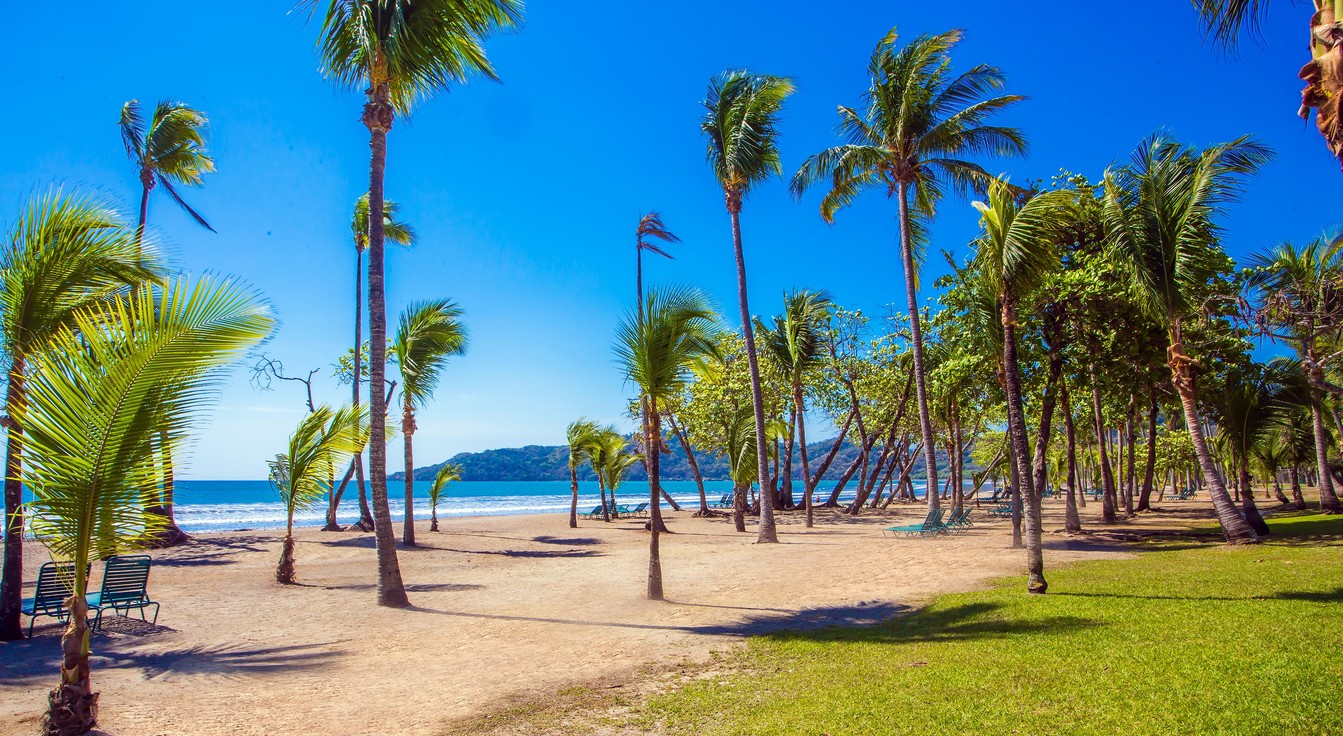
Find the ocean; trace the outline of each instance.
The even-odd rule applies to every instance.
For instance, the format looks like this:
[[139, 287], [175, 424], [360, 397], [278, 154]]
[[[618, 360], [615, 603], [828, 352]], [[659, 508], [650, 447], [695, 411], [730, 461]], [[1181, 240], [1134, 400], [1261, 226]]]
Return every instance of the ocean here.
[[[285, 519], [284, 508], [268, 481], [230, 481], [182, 480], [177, 483], [175, 495], [175, 517], [180, 527], [189, 532], [223, 531], [283, 528]], [[508, 482], [498, 480], [450, 483], [438, 505], [439, 519], [469, 516], [550, 513], [568, 513], [571, 496], [569, 481]], [[663, 487], [680, 505], [693, 508], [698, 505], [698, 493], [694, 481], [663, 481]], [[617, 503], [633, 506], [648, 498], [648, 482], [628, 481], [616, 493]], [[343, 497], [337, 519], [344, 525], [357, 521], [359, 513], [356, 487], [352, 480]], [[579, 509], [582, 514], [600, 503], [596, 482], [579, 482]], [[428, 481], [414, 484], [414, 512], [417, 519], [429, 519]], [[391, 481], [388, 485], [390, 510], [394, 519], [401, 520], [404, 510], [404, 483]], [[301, 526], [322, 526], [327, 508], [323, 505], [296, 515], [295, 524]], [[705, 492], [711, 505], [733, 488], [730, 481], [705, 481]], [[847, 488], [840, 498], [851, 500], [854, 493]], [[827, 494], [834, 484], [822, 484]], [[922, 486], [916, 483], [916, 491], [922, 493]]]

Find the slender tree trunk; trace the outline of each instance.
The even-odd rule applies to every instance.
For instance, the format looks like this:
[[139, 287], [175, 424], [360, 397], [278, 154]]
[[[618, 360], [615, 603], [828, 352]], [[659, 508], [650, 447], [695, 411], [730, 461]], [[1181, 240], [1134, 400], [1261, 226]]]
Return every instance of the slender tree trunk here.
[[292, 508], [288, 510], [286, 534], [282, 542], [282, 550], [276, 573], [277, 582], [284, 584], [295, 584], [295, 543], [292, 535], [293, 519], [293, 512]]
[[407, 547], [416, 547], [414, 520], [414, 492], [413, 435], [416, 428], [415, 423], [414, 412], [407, 397], [403, 410], [402, 427], [405, 469], [404, 474], [404, 483], [405, 507], [403, 519], [403, 545]]
[[[356, 240], [354, 339], [352, 382], [352, 404], [356, 409], [361, 405], [362, 371], [362, 316], [364, 307], [363, 300], [363, 249]], [[361, 451], [352, 458], [351, 467], [357, 481], [360, 518], [354, 527], [362, 531], [373, 531], [374, 523], [368, 503]], [[339, 532], [340, 528], [337, 517], [338, 507], [347, 483], [350, 473], [347, 472], [346, 480], [342, 482], [340, 489], [334, 496], [328, 511], [325, 530]]]
[[1078, 510], [1079, 485], [1080, 480], [1076, 455], [1076, 435], [1066, 376], [1061, 376], [1059, 384], [1059, 394], [1064, 421], [1067, 453], [1068, 490], [1065, 508], [1065, 529], [1069, 532], [1081, 532], [1081, 525]]
[[700, 510], [693, 515], [700, 517], [707, 517], [712, 515], [708, 505], [702, 476], [694, 453], [684, 429], [677, 421], [674, 414], [668, 412], [667, 417], [673, 431], [681, 445], [696, 484], [700, 503]]
[[1328, 466], [1328, 456], [1329, 438], [1323, 420], [1319, 398], [1314, 398], [1311, 404], [1313, 430], [1315, 439], [1318, 474], [1318, 483], [1321, 513], [1328, 514], [1336, 514], [1343, 513], [1343, 509], [1335, 492]]
[[[660, 487], [660, 453], [654, 452], [648, 454], [648, 467], [650, 475], [650, 537], [647, 597], [651, 600], [663, 600], [664, 596], [659, 544], [659, 538], [663, 525], [658, 488]], [[647, 421], [644, 426], [646, 440], [650, 446], [661, 435], [655, 397], [648, 397], [649, 408]]]
[[746, 532], [745, 521], [745, 515], [747, 503], [746, 493], [747, 489], [741, 484], [734, 481], [733, 502], [733, 519], [735, 531], [741, 533]]
[[6, 420], [7, 444], [5, 464], [6, 470], [4, 485], [6, 531], [4, 541], [3, 575], [0, 579], [0, 641], [14, 641], [22, 638], [21, 613], [23, 574], [23, 540], [24, 518], [22, 503], [22, 457], [23, 437], [19, 419], [24, 413], [26, 406], [24, 387], [26, 364], [23, 355], [12, 356], [8, 376], [6, 402]]
[[72, 596], [65, 601], [69, 616], [67, 626], [61, 638], [61, 683], [48, 694], [48, 709], [42, 721], [42, 735], [47, 736], [75, 736], [90, 732], [97, 724], [99, 694], [91, 687], [89, 631], [87, 626], [86, 577], [83, 573], [87, 565], [87, 558], [81, 551], [76, 560], [76, 579]]
[[814, 528], [813, 501], [810, 480], [811, 475], [810, 470], [808, 450], [805, 432], [805, 410], [801, 383], [795, 383], [793, 387], [793, 398], [796, 415], [796, 422], [801, 454], [800, 458], [802, 466], [805, 518], [804, 527], [809, 528]]
[[571, 478], [571, 506], [569, 520], [569, 528], [578, 528], [578, 513], [577, 511], [579, 486], [576, 472], [578, 467], [572, 463], [570, 464]]
[[[1018, 492], [1022, 494], [1025, 507], [1024, 520], [1028, 575], [1027, 591], [1031, 593], [1041, 594], [1046, 592], [1048, 586], [1043, 574], [1041, 501], [1036, 482], [1043, 473], [1043, 452], [1040, 448], [1047, 442], [1044, 435], [1048, 430], [1049, 417], [1041, 416], [1042, 437], [1037, 446], [1036, 469], [1028, 467], [1026, 461], [1030, 453], [1021, 392], [1015, 336], [1017, 318], [1015, 297], [1008, 293], [1003, 300], [1002, 319], [1004, 330], [1004, 364], [1007, 394], [1009, 433], [1015, 450], [1014, 457], [1021, 482]], [[1053, 395], [1047, 388], [1045, 402], [1052, 413]], [[1061, 356], [1057, 367], [1051, 366], [1051, 373], [1055, 379], [1061, 367]]]
[[1095, 432], [1097, 439], [1102, 486], [1102, 502], [1103, 522], [1112, 523], [1117, 522], [1115, 479], [1111, 468], [1107, 446], [1106, 431], [1104, 427], [1103, 411], [1098, 380], [1094, 362], [1089, 364], [1092, 394]]
[[1299, 474], [1299, 470], [1295, 460], [1289, 468], [1289, 475], [1292, 492], [1292, 502], [1295, 508], [1299, 510], [1304, 510], [1307, 506], [1302, 493]]
[[869, 439], [862, 440], [858, 448], [859, 454], [842, 475], [832, 492], [824, 506], [829, 507], [838, 507], [838, 499], [847, 483], [865, 462], [866, 457], [878, 438], [874, 435]]
[[824, 475], [841, 449], [854, 420], [854, 412], [849, 412], [837, 438], [821, 464], [809, 478], [806, 485], [806, 491], [810, 496], [819, 484]]
[[1153, 490], [1157, 457], [1156, 444], [1157, 434], [1158, 405], [1155, 390], [1149, 392], [1147, 440], [1147, 455], [1145, 463], [1144, 479], [1136, 511], [1140, 512], [1150, 510], [1150, 501]]
[[1137, 434], [1136, 423], [1136, 393], [1131, 397], [1130, 410], [1126, 425], [1127, 441], [1127, 460], [1125, 470], [1125, 482], [1124, 503], [1126, 515], [1132, 516], [1134, 512], [1134, 499], [1136, 487], [1136, 438]]
[[1171, 328], [1171, 343], [1168, 352], [1173, 384], [1179, 394], [1187, 425], [1204, 481], [1207, 486], [1219, 521], [1229, 543], [1236, 544], [1251, 544], [1259, 542], [1259, 536], [1235, 507], [1220, 476], [1205, 437], [1197, 407], [1197, 397], [1188, 357], [1183, 353], [1180, 324], [1176, 319]]
[[1260, 536], [1269, 535], [1271, 531], [1258, 510], [1253, 495], [1252, 482], [1248, 467], [1248, 458], [1241, 456], [1238, 476], [1242, 492], [1242, 511], [1246, 520]]
[[[1040, 414], [1032, 465], [1033, 481], [1036, 497], [1036, 511], [1038, 523], [1042, 494], [1048, 483], [1047, 468], [1047, 454], [1052, 436], [1052, 420], [1058, 393], [1057, 387], [1062, 373], [1063, 357], [1061, 350], [1054, 348], [1049, 352], [1049, 369], [1040, 407]], [[1012, 304], [1012, 319], [1015, 320], [1015, 304]], [[1024, 405], [1021, 409], [1024, 428]], [[1018, 374], [1018, 393], [1020, 379]], [[1015, 360], [1015, 345], [1013, 351]]]
[[389, 101], [389, 86], [385, 81], [372, 86], [369, 101], [364, 110], [363, 121], [369, 129], [371, 154], [369, 197], [369, 249], [368, 282], [370, 348], [370, 429], [369, 456], [378, 568], [378, 604], [402, 609], [410, 604], [401, 575], [388, 503], [386, 437], [387, 404], [382, 389], [385, 383], [387, 332], [384, 269], [384, 181], [386, 161], [386, 139], [394, 119], [394, 110]]
[[[600, 471], [598, 472], [599, 491], [601, 496], [601, 502], [604, 522], [611, 522], [611, 514], [614, 509], [614, 498], [612, 493], [611, 503], [608, 503], [605, 481]], [[650, 489], [655, 488], [650, 477]]]
[[755, 341], [747, 295], [747, 280], [740, 227], [741, 198], [738, 192], [728, 192], [727, 204], [731, 219], [733, 242], [737, 273], [738, 300], [747, 352], [751, 383], [757, 450], [757, 464], [760, 492], [760, 519], [757, 543], [774, 543], [778, 541], [773, 508], [773, 494], [769, 485], [770, 478], [762, 392]]
[[900, 226], [901, 232], [901, 255], [910, 321], [916, 390], [926, 467], [927, 501], [929, 512], [939, 509], [938, 490], [938, 473], [934, 438], [927, 397], [923, 339], [918, 304], [916, 281], [916, 269], [913, 258], [911, 223], [906, 182], [900, 182], [898, 186]]
[[789, 432], [784, 441], [784, 456], [780, 459], [776, 457], [776, 467], [781, 465], [780, 476], [780, 508], [790, 510], [796, 507], [792, 494], [792, 477], [793, 473], [792, 458], [795, 450], [796, 434], [796, 410], [795, 405], [790, 411]]

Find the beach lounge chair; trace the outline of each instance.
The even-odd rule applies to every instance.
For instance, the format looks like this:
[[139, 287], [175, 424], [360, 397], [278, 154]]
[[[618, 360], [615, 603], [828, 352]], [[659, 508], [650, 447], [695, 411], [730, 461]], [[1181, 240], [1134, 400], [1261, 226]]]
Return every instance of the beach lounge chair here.
[[[74, 562], [59, 563], [47, 562], [40, 567], [34, 598], [21, 599], [21, 612], [31, 618], [27, 637], [31, 638], [36, 618], [44, 616], [55, 618], [63, 622], [68, 619], [69, 611], [65, 605], [65, 600], [71, 596], [72, 592], [67, 582], [73, 578]], [[90, 568], [86, 565], [84, 572], [86, 587]]]
[[1000, 517], [1009, 517], [1012, 513], [1012, 506], [1010, 503], [1006, 503], [995, 506], [988, 511], [989, 515]]
[[584, 518], [591, 519], [596, 519], [603, 516], [603, 506], [599, 504], [588, 512], [581, 514]]
[[650, 515], [649, 510], [650, 503], [645, 502], [637, 505], [632, 510], [628, 512], [628, 515], [639, 517], [646, 517]]
[[922, 524], [886, 527], [882, 530], [883, 534], [888, 533], [893, 535], [902, 534], [909, 536], [934, 536], [945, 529], [942, 520], [945, 510], [939, 509], [929, 513]]
[[[97, 612], [93, 626], [94, 631], [99, 630], [104, 612], [110, 609], [117, 615], [126, 616], [131, 609], [138, 609], [141, 620], [156, 623], [160, 604], [150, 599], [147, 593], [147, 586], [152, 559], [147, 555], [110, 556], [106, 561], [100, 591], [86, 596], [91, 611]], [[153, 606], [153, 620], [146, 618], [146, 608]]]
[[729, 492], [722, 495], [716, 505], [717, 508], [732, 508], [734, 505], [734, 500], [735, 492]]

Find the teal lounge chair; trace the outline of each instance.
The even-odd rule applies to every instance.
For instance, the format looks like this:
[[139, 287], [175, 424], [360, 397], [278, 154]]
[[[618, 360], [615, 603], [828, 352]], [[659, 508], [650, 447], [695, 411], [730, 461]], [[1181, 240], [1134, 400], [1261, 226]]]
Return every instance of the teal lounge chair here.
[[[102, 583], [99, 592], [86, 595], [90, 610], [97, 612], [93, 627], [94, 631], [100, 630], [104, 612], [110, 609], [117, 615], [126, 616], [131, 609], [137, 609], [141, 620], [156, 624], [160, 604], [152, 600], [147, 593], [147, 586], [152, 559], [147, 555], [126, 555], [109, 557], [105, 564]], [[146, 610], [151, 605], [154, 611], [152, 621], [146, 617]]]
[[889, 527], [882, 529], [883, 533], [900, 534], [908, 536], [934, 536], [945, 529], [942, 520], [945, 511], [941, 508], [929, 513], [922, 524]]
[[647, 502], [636, 505], [632, 510], [628, 512], [629, 515], [639, 517], [646, 517], [650, 515], [649, 508], [650, 504]]
[[600, 503], [590, 511], [581, 515], [588, 519], [596, 519], [603, 516], [603, 507]]
[[[40, 567], [34, 598], [21, 599], [21, 612], [31, 618], [27, 637], [31, 638], [36, 618], [45, 616], [55, 618], [63, 622], [69, 618], [69, 611], [65, 605], [65, 600], [71, 596], [72, 592], [67, 582], [73, 578], [74, 562], [57, 563], [48, 561]], [[84, 571], [86, 588], [90, 568], [87, 564]]]

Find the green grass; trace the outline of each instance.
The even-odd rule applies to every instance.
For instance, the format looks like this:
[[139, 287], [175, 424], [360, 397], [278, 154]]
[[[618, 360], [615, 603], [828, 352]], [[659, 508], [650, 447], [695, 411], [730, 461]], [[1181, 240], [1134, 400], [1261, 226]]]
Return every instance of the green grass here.
[[1187, 734], [1343, 734], [1343, 519], [1314, 515], [1270, 520], [1275, 535], [1267, 544], [1241, 549], [1186, 540], [1153, 544], [1137, 559], [1088, 562], [1049, 572], [1050, 594], [1027, 596], [1022, 578], [1008, 579], [990, 591], [939, 596], [928, 608], [880, 627], [783, 634], [752, 640], [723, 676], [698, 681], [651, 700], [633, 725], [678, 734], [933, 734], [950, 733]]

